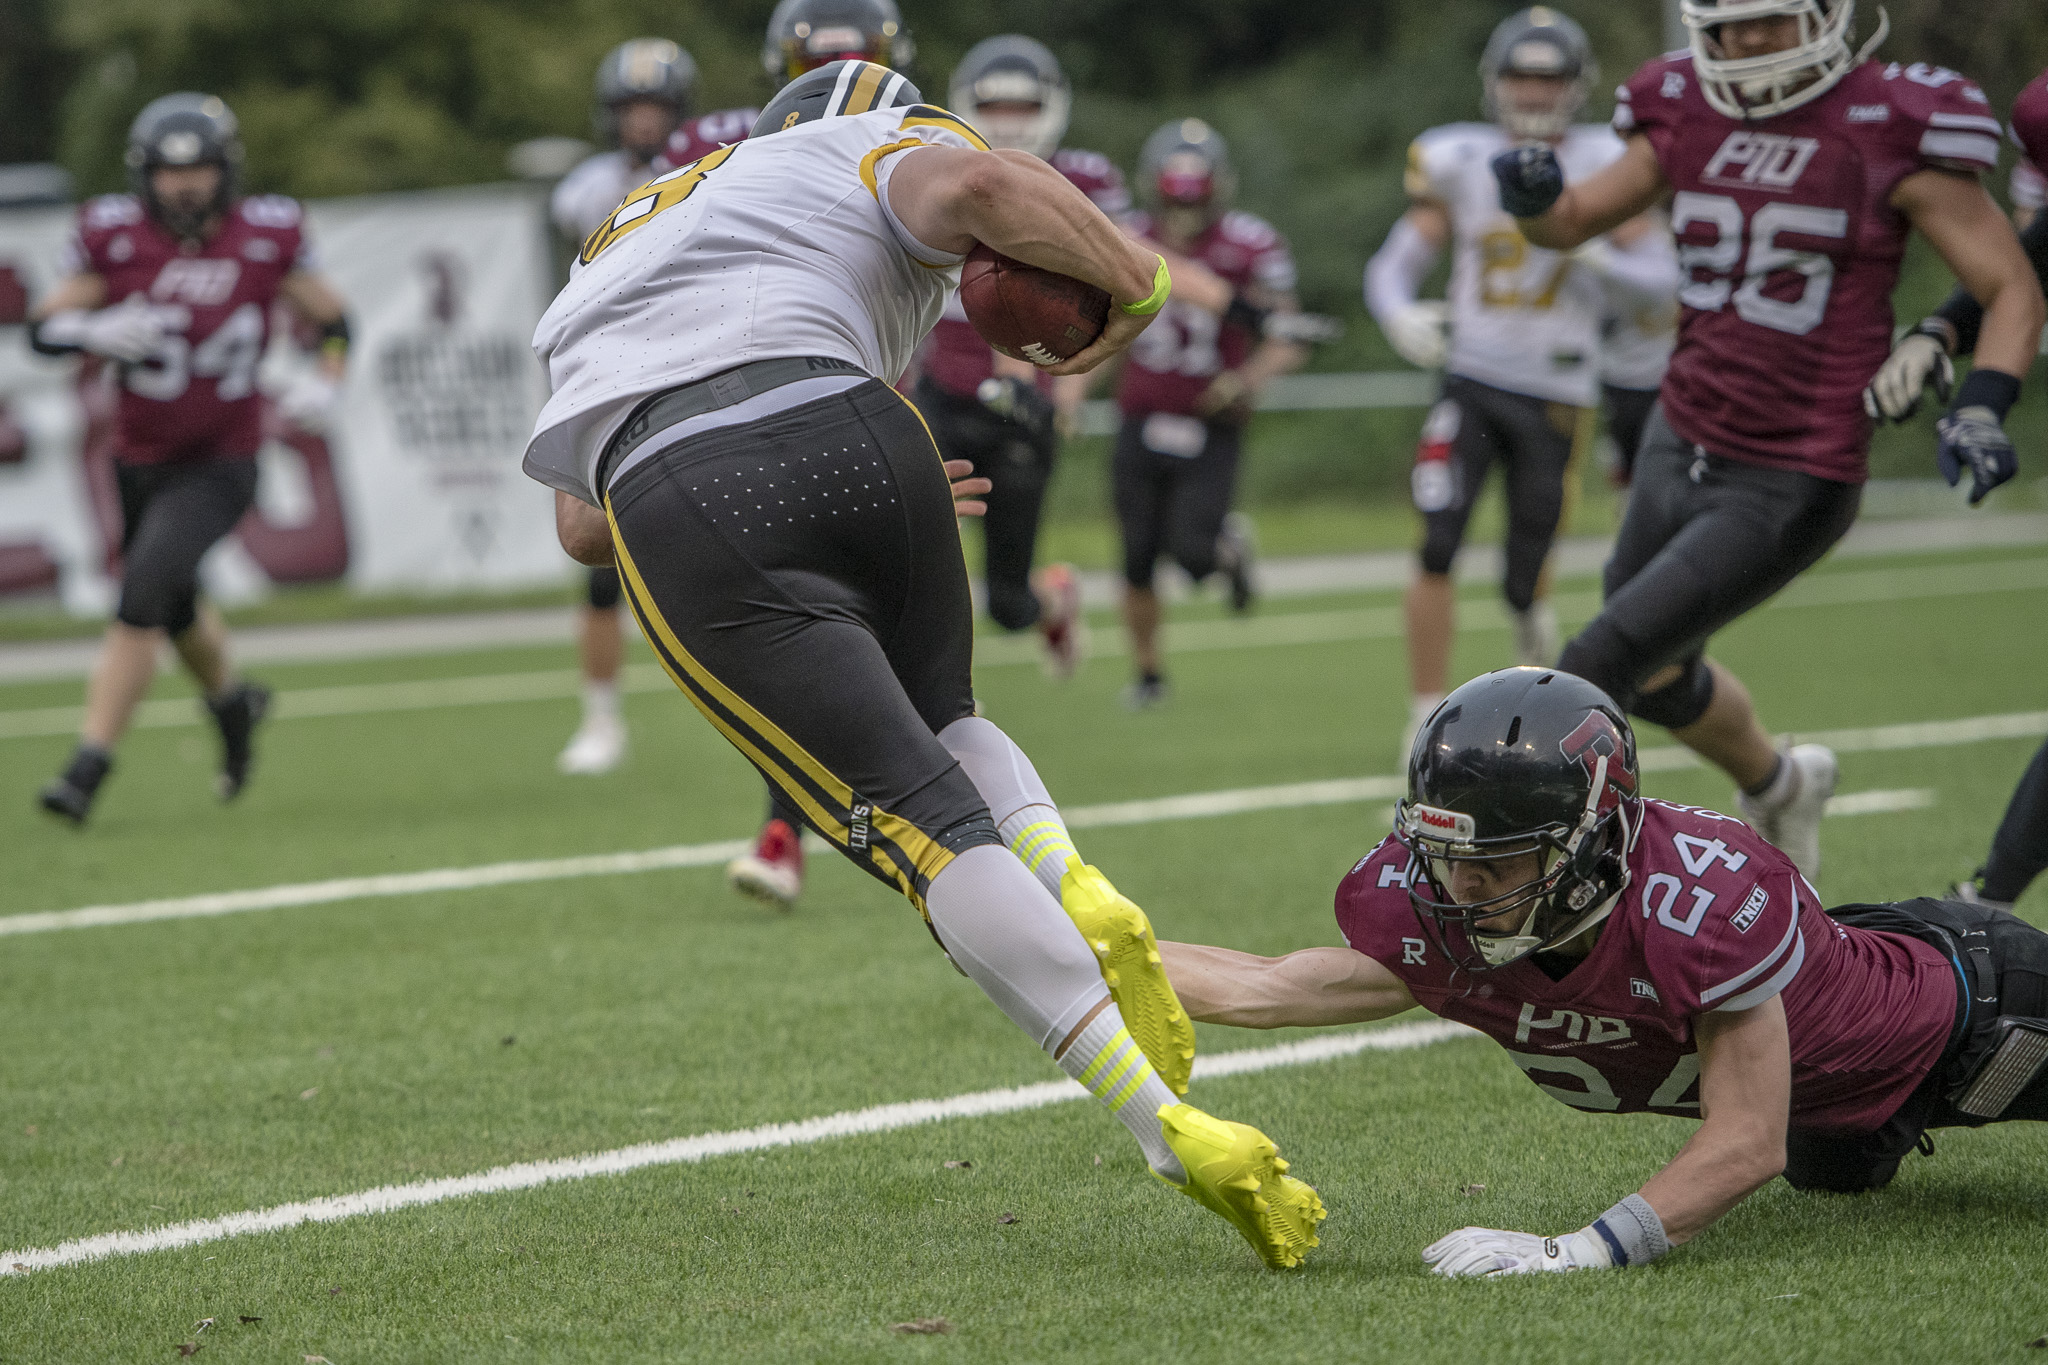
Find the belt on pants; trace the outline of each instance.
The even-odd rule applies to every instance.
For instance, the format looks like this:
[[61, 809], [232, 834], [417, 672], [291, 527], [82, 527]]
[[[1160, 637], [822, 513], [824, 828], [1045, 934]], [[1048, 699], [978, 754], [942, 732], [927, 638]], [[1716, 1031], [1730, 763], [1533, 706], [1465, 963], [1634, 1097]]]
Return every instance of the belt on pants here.
[[602, 498], [611, 472], [628, 454], [652, 436], [690, 418], [725, 408], [798, 380], [834, 374], [868, 374], [860, 366], [830, 357], [782, 357], [751, 362], [690, 383], [656, 393], [639, 403], [607, 445], [597, 464], [594, 491]]

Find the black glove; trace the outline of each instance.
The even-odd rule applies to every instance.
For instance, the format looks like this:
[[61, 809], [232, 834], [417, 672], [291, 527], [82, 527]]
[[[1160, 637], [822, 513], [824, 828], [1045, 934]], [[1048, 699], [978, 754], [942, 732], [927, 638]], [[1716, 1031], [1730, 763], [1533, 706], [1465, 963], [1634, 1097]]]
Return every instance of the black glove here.
[[1557, 201], [1564, 189], [1563, 172], [1554, 150], [1546, 144], [1524, 144], [1499, 153], [1492, 158], [1490, 165], [1500, 187], [1502, 209], [1517, 218], [1533, 218], [1542, 215]]
[[1994, 410], [1983, 405], [1960, 407], [1937, 421], [1939, 440], [1937, 456], [1938, 469], [1951, 488], [1957, 485], [1966, 466], [1973, 480], [1969, 503], [1975, 507], [1991, 490], [2013, 478], [2017, 471], [2017, 459], [2014, 447]]

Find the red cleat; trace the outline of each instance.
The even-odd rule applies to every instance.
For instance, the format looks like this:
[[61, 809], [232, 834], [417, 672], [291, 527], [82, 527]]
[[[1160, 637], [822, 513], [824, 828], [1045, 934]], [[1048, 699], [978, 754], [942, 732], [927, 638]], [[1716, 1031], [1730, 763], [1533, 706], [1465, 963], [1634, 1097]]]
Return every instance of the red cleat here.
[[728, 883], [741, 894], [779, 908], [789, 907], [801, 894], [803, 882], [803, 853], [799, 832], [782, 819], [771, 819], [761, 828], [754, 851], [731, 861], [726, 868]]

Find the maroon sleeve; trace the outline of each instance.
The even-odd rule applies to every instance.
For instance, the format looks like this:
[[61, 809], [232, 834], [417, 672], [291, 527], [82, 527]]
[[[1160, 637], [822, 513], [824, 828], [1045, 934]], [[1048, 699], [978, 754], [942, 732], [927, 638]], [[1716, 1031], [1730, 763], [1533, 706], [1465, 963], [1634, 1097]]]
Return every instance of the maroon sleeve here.
[[111, 243], [123, 230], [140, 224], [144, 220], [140, 203], [129, 194], [96, 196], [81, 206], [73, 235], [67, 243], [65, 257], [66, 273], [85, 271], [104, 274], [113, 263], [107, 256]]
[[1807, 909], [1817, 909], [1811, 890], [1784, 856], [1739, 821], [1700, 813], [1671, 823], [1646, 827], [1635, 864], [1637, 884], [1623, 905], [1644, 919], [1644, 958], [1664, 1008], [1678, 1016], [1752, 1008], [1778, 994], [1798, 973], [1807, 955], [1799, 924]]
[[1077, 149], [1061, 149], [1053, 154], [1050, 163], [1087, 196], [1108, 216], [1119, 219], [1130, 212], [1133, 204], [1122, 173], [1107, 157], [1099, 153]]
[[1949, 69], [1918, 64], [1905, 66], [1891, 64], [1883, 74], [1890, 103], [1899, 114], [1887, 126], [1908, 173], [1926, 168], [1977, 174], [1996, 170], [2004, 128], [1995, 116], [1983, 91], [1970, 79]]
[[1647, 136], [1660, 159], [1664, 157], [1690, 102], [1687, 98], [1693, 86], [1690, 56], [1662, 57], [1646, 63], [1617, 89], [1613, 128], [1625, 139], [1636, 132]]
[[752, 108], [736, 108], [711, 112], [684, 122], [672, 134], [666, 147], [652, 164], [651, 173], [657, 175], [692, 163], [725, 145], [746, 140], [760, 111]]
[[1401, 939], [1421, 933], [1406, 896], [1414, 875], [1413, 857], [1390, 837], [1357, 862], [1338, 887], [1334, 906], [1339, 929], [1349, 946], [1395, 970], [1404, 954]]

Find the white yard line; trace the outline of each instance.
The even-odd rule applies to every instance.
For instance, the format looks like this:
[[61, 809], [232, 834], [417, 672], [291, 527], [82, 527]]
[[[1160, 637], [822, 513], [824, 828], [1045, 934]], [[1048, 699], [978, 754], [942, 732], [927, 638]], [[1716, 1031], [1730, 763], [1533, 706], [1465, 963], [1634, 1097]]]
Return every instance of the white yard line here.
[[[272, 716], [285, 720], [391, 713], [496, 704], [574, 699], [581, 689], [576, 671], [557, 669], [456, 678], [295, 689], [278, 693]], [[2048, 588], [2048, 557], [2038, 556], [1916, 570], [1891, 569], [1823, 574], [1798, 580], [1769, 604], [1767, 609], [1824, 607]], [[1403, 628], [1400, 608], [1370, 607], [1169, 624], [1164, 648], [1182, 654], [1400, 638]], [[0, 740], [75, 734], [82, 712], [74, 706], [0, 710]], [[1034, 635], [977, 639], [975, 661], [981, 669], [1036, 664], [1042, 651]], [[201, 724], [204, 717], [194, 699], [145, 701], [132, 721], [135, 729], [179, 728]], [[1505, 630], [1508, 621], [1496, 599], [1461, 602], [1461, 625], [1468, 630]], [[644, 663], [627, 667], [622, 690], [633, 693], [666, 692], [673, 686], [658, 666]], [[1552, 599], [1563, 620], [1588, 620], [1599, 608], [1598, 594], [1575, 593]], [[1094, 658], [1119, 658], [1126, 650], [1120, 634], [1105, 628], [1094, 633]]]
[[[53, 1246], [0, 1253], [0, 1276], [11, 1276], [114, 1257], [186, 1247], [249, 1234], [280, 1231], [308, 1223], [326, 1223], [480, 1195], [521, 1190], [664, 1165], [698, 1163], [711, 1158], [894, 1131], [946, 1120], [1014, 1113], [1089, 1098], [1088, 1091], [1069, 1079], [881, 1106], [805, 1120], [667, 1140], [574, 1157], [509, 1165], [470, 1175], [418, 1181], [143, 1230], [106, 1233]], [[1462, 1025], [1438, 1020], [1319, 1036], [1281, 1045], [1198, 1057], [1193, 1073], [1197, 1079], [1247, 1074], [1352, 1056], [1363, 1052], [1409, 1050], [1476, 1033]]]

